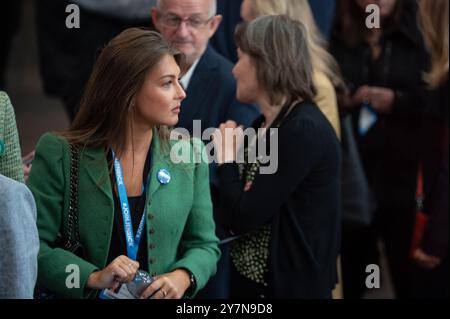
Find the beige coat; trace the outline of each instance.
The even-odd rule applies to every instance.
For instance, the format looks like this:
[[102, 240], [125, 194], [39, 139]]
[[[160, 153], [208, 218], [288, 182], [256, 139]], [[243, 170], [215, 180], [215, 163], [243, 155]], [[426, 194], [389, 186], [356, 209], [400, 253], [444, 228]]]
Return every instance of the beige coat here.
[[336, 93], [333, 85], [329, 78], [323, 73], [319, 71], [315, 71], [313, 75], [313, 81], [317, 91], [316, 97], [314, 101], [329, 121], [334, 129], [339, 139], [341, 138], [341, 133], [339, 116], [337, 102]]

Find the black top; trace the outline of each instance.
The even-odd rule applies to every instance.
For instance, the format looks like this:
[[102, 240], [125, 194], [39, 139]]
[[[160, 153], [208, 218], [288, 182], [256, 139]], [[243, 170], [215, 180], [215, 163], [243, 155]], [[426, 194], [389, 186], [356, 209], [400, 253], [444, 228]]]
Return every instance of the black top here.
[[[115, 191], [113, 191], [114, 204], [114, 222], [109, 252], [107, 261], [107, 265], [119, 256], [123, 255], [127, 256], [125, 233], [120, 200]], [[139, 226], [145, 206], [146, 198], [145, 190], [140, 197], [128, 197], [134, 236], [135, 236]], [[137, 259], [140, 265], [140, 269], [144, 270], [148, 272], [148, 267], [147, 236], [145, 230], [142, 235], [138, 250]], [[151, 152], [149, 148], [144, 168], [143, 179], [144, 183], [146, 183], [151, 169]], [[115, 173], [113, 169], [111, 178], [111, 182], [114, 188], [116, 183]], [[111, 152], [108, 156], [108, 160], [112, 162], [112, 155]]]
[[425, 195], [424, 210], [429, 216], [429, 223], [423, 239], [423, 244], [422, 248], [431, 255], [443, 257], [449, 254], [449, 199], [448, 195], [449, 187], [449, 90], [448, 81], [443, 85], [430, 93], [428, 97], [427, 109], [424, 119], [422, 134], [423, 139], [422, 146], [422, 160], [424, 171], [424, 187]]
[[[257, 174], [249, 191], [244, 193], [237, 164], [224, 164], [219, 167], [219, 174], [223, 223], [235, 234], [245, 234], [259, 229], [264, 225], [271, 224], [271, 232], [267, 298], [324, 298], [331, 297], [331, 292], [336, 282], [336, 264], [340, 243], [340, 190], [340, 145], [334, 130], [317, 106], [311, 103], [300, 103], [284, 119], [278, 131], [278, 169], [274, 174], [268, 175]], [[254, 125], [255, 129], [262, 119], [258, 119]]]
[[355, 130], [355, 135], [369, 183], [376, 196], [376, 200], [380, 206], [391, 205], [408, 205], [413, 208], [419, 151], [420, 125], [425, 104], [423, 73], [427, 68], [428, 62], [428, 56], [416, 22], [416, 5], [411, 4], [404, 8], [399, 24], [385, 31], [380, 40], [382, 51], [378, 59], [373, 60], [370, 46], [364, 42], [351, 46], [345, 42], [346, 35], [338, 33], [338, 23], [330, 42], [330, 50], [339, 64], [345, 81], [353, 93], [360, 87], [364, 85], [383, 87], [392, 89], [396, 93], [392, 114], [378, 114], [378, 121], [362, 138], [357, 131], [361, 107], [356, 107], [351, 113]]

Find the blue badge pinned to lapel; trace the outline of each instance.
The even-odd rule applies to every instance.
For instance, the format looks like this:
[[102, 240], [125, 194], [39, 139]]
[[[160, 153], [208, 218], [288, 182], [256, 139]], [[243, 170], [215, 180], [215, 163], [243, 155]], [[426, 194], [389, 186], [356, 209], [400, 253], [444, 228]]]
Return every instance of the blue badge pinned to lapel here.
[[157, 174], [158, 181], [162, 184], [165, 185], [169, 183], [171, 179], [171, 176], [168, 170], [166, 169], [160, 169]]
[[0, 141], [0, 157], [4, 155], [6, 152], [6, 146], [3, 140], [1, 138]]

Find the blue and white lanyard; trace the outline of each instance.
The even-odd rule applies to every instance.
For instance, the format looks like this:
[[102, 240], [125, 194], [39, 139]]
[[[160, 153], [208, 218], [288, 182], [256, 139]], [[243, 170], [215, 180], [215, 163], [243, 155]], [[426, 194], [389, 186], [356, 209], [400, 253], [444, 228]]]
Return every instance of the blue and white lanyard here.
[[[121, 206], [123, 221], [125, 232], [126, 237], [127, 255], [130, 259], [136, 260], [139, 246], [143, 231], [144, 231], [146, 211], [146, 206], [145, 208], [135, 237], [134, 237], [131, 217], [128, 199], [125, 186], [124, 184], [122, 170], [120, 162], [116, 157], [114, 151], [112, 151], [113, 156], [114, 160], [114, 166], [116, 179]], [[149, 183], [145, 186], [143, 184], [143, 189], [147, 194], [147, 187]]]

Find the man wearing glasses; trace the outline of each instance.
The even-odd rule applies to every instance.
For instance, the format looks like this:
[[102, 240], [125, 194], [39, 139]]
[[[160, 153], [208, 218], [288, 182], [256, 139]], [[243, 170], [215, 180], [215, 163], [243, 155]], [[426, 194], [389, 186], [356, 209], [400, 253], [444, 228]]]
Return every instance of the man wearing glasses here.
[[187, 129], [192, 135], [193, 125], [192, 120], [201, 120], [203, 129], [219, 126], [223, 120], [233, 120], [248, 127], [259, 113], [254, 106], [239, 103], [235, 98], [236, 84], [231, 72], [233, 65], [208, 45], [210, 39], [215, 33], [223, 17], [217, 14], [217, 0], [158, 0], [156, 8], [152, 8], [152, 21], [159, 32], [186, 56], [188, 70], [180, 81], [187, 92], [187, 97], [183, 102], [178, 126]]
[[[215, 128], [228, 120], [232, 120], [245, 127], [249, 126], [260, 113], [255, 106], [239, 103], [236, 98], [236, 83], [232, 73], [233, 65], [210, 46], [209, 41], [216, 31], [223, 17], [217, 14], [217, 0], [158, 0], [156, 8], [152, 8], [152, 21], [159, 32], [186, 56], [188, 69], [181, 82], [187, 93], [187, 97], [182, 103], [178, 127], [187, 129], [192, 136], [194, 127], [193, 120], [201, 120], [202, 131], [208, 128]], [[198, 297], [228, 298], [228, 249], [226, 245], [222, 245], [222, 257], [219, 262], [217, 274]], [[210, 165], [210, 177], [211, 193], [216, 223], [217, 236], [222, 239], [226, 236], [218, 223], [219, 194], [215, 163]]]

